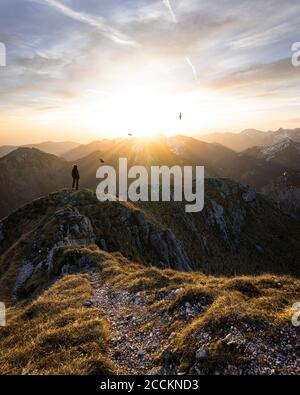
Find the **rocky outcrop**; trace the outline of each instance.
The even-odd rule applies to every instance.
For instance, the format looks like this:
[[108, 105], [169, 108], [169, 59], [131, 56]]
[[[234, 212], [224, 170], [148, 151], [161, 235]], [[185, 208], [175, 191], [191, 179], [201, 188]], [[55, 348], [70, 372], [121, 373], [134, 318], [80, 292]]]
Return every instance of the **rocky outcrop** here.
[[188, 271], [192, 271], [192, 264], [187, 254], [182, 245], [176, 238], [173, 232], [169, 228], [167, 231], [163, 232], [156, 230], [151, 230], [149, 240], [151, 245], [160, 257], [162, 266], [164, 266], [179, 270]]
[[296, 218], [300, 218], [300, 187], [284, 187], [280, 188], [276, 188], [270, 195], [270, 197], [274, 199], [278, 204], [280, 208], [281, 209], [288, 214]]
[[71, 272], [79, 267], [85, 268], [91, 264], [82, 253], [74, 267], [70, 254], [69, 260], [61, 265], [57, 265], [57, 256], [67, 247], [87, 246], [95, 244], [101, 249], [110, 253], [119, 252], [130, 261], [135, 261], [143, 264], [182, 271], [200, 270], [208, 274], [258, 274], [264, 272], [298, 274], [300, 269], [296, 264], [299, 248], [299, 223], [279, 210], [276, 204], [250, 189], [228, 180], [206, 180], [205, 208], [201, 213], [185, 213], [184, 203], [177, 202], [145, 204], [121, 202], [117, 201], [100, 203], [91, 191], [82, 191], [74, 192], [63, 190], [34, 201], [3, 220], [0, 224], [0, 243], [2, 256], [0, 256], [0, 285], [4, 274], [12, 281], [11, 292], [16, 297], [31, 293], [44, 281], [55, 276]]
[[[90, 220], [79, 212], [77, 208], [71, 207], [67, 207], [62, 209], [58, 209], [50, 219], [45, 220], [45, 223], [41, 224], [42, 234], [40, 229], [28, 235], [26, 242], [26, 249], [30, 252], [23, 261], [19, 264], [20, 268], [16, 278], [12, 293], [13, 301], [27, 293], [32, 291], [32, 289], [41, 285], [53, 275], [69, 273], [69, 267], [64, 267], [58, 272], [54, 268], [55, 257], [60, 248], [67, 246], [87, 246], [95, 243], [95, 235]], [[83, 267], [86, 262], [82, 262]], [[76, 264], [78, 267], [78, 260]]]
[[49, 270], [51, 270], [53, 265], [53, 258], [57, 249], [63, 246], [80, 245], [88, 246], [95, 243], [96, 238], [92, 227], [90, 219], [83, 215], [79, 213], [78, 209], [72, 207], [68, 207], [55, 212], [55, 220], [58, 230], [58, 231], [55, 235], [53, 242], [54, 242], [52, 247], [48, 253], [47, 257], [46, 264]]
[[257, 194], [256, 193], [256, 192], [254, 188], [250, 188], [242, 194], [242, 197], [243, 199], [246, 203], [251, 202], [255, 200]]
[[118, 219], [122, 224], [124, 234], [126, 234], [126, 239], [137, 249], [139, 253], [147, 254], [147, 252], [156, 255], [158, 259], [158, 264], [162, 267], [172, 268], [177, 270], [186, 271], [192, 270], [193, 265], [187, 253], [182, 244], [175, 236], [171, 229], [164, 230], [146, 220], [145, 214], [139, 210], [131, 210], [127, 207], [119, 204], [119, 214]]

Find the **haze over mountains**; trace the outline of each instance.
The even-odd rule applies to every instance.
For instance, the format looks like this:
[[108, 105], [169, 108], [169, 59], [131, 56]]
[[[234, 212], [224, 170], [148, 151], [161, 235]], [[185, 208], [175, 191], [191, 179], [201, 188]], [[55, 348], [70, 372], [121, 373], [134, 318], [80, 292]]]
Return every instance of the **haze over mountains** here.
[[0, 193], [1, 197], [0, 212], [1, 217], [7, 214], [31, 200], [49, 193], [57, 189], [65, 186], [66, 176], [66, 162], [62, 159], [50, 154], [45, 153], [34, 148], [18, 148], [6, 156], [0, 159]]
[[[34, 148], [35, 148], [47, 153], [53, 154], [59, 156], [60, 156], [79, 145], [79, 143], [71, 142], [67, 141], [63, 142], [55, 142], [47, 141], [49, 142], [44, 142], [37, 144], [32, 144], [24, 145], [21, 147]], [[0, 158], [19, 148], [19, 146], [7, 145], [3, 146], [0, 146]]]
[[236, 151], [241, 151], [245, 150], [254, 146], [270, 146], [288, 138], [297, 142], [300, 142], [300, 129], [285, 129], [281, 128], [276, 131], [271, 131], [265, 132], [253, 129], [247, 129], [239, 133], [218, 133], [205, 135], [201, 136], [201, 140], [208, 142], [212, 142], [219, 143], [223, 145]]
[[[98, 168], [103, 162], [116, 168], [120, 157], [128, 157], [128, 166], [141, 165], [148, 167], [155, 165], [198, 165], [205, 166], [205, 177], [213, 177], [230, 178], [243, 184], [253, 186], [260, 192], [274, 195], [274, 191], [286, 191], [285, 195], [298, 193], [300, 185], [300, 143], [288, 138], [285, 131], [281, 133], [275, 132], [272, 141], [278, 141], [268, 147], [260, 147], [256, 146], [239, 153], [218, 143], [209, 143], [187, 136], [175, 136], [167, 138], [162, 135], [152, 139], [124, 138], [126, 139], [95, 141], [88, 144], [80, 145], [65, 152], [63, 143], [44, 143], [37, 146], [65, 153], [59, 156], [47, 154], [35, 148], [22, 147], [15, 150], [0, 159], [0, 191], [1, 202], [0, 215], [4, 216], [30, 200], [63, 187], [70, 187], [70, 171], [73, 161], [78, 164], [81, 175], [81, 187], [95, 189], [98, 182], [95, 175]], [[287, 133], [297, 139], [298, 130]], [[66, 143], [72, 146], [76, 143]]]

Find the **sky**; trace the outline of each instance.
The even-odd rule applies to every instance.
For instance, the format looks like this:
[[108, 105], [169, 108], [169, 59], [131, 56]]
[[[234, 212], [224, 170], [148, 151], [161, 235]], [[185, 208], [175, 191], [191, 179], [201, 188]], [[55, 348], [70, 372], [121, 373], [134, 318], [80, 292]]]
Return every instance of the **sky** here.
[[[292, 66], [292, 44], [299, 41], [300, 0], [65, 0], [0, 0], [0, 42], [6, 47], [6, 67], [0, 67], [0, 145], [32, 143], [49, 140], [86, 142], [106, 137], [126, 136], [129, 132], [139, 136], [161, 133], [168, 135], [177, 134], [199, 135], [216, 132], [237, 132], [247, 128], [274, 130], [280, 127], [291, 128], [300, 127], [300, 68]], [[181, 122], [178, 115], [181, 111], [183, 115]]]

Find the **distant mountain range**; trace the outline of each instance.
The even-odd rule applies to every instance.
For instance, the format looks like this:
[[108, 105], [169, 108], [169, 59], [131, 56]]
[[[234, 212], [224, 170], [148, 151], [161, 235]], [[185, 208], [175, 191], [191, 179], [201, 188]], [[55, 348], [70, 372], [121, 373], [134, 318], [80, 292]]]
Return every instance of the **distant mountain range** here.
[[[204, 143], [215, 143], [223, 146], [235, 151], [240, 152], [253, 147], [259, 147], [270, 146], [287, 139], [290, 139], [296, 142], [300, 142], [300, 128], [294, 129], [281, 129], [274, 131], [265, 132], [253, 129], [247, 129], [239, 133], [219, 133], [203, 135], [194, 140], [197, 141], [201, 140]], [[60, 156], [69, 161], [76, 161], [87, 156], [96, 151], [107, 151], [118, 145], [122, 144], [126, 139], [119, 138], [117, 139], [110, 139], [98, 140], [85, 144], [81, 144], [74, 142], [52, 142], [50, 141], [37, 144], [29, 144], [20, 147], [36, 148], [44, 152]], [[0, 147], [0, 158], [21, 146], [5, 145]], [[205, 147], [210, 147], [203, 144], [202, 147], [204, 152]], [[181, 139], [184, 140], [184, 135]]]
[[292, 169], [296, 170], [300, 170], [300, 142], [293, 141], [289, 137], [270, 146], [264, 147], [254, 147], [247, 150], [243, 152], [243, 154], [254, 158], [258, 160], [262, 159], [266, 161], [286, 167]]
[[192, 138], [179, 136], [168, 139], [170, 149], [179, 154], [185, 163], [196, 164], [202, 164], [209, 170], [208, 174], [218, 177], [226, 177], [254, 187], [261, 192], [269, 192], [273, 189], [274, 185], [285, 181], [291, 186], [300, 186], [300, 144], [288, 138], [271, 146], [262, 148], [256, 147], [238, 153], [219, 144], [202, 142]]
[[[63, 142], [55, 142], [47, 141], [49, 142], [44, 142], [37, 144], [30, 144], [22, 146], [23, 147], [40, 149], [38, 150], [55, 155], [60, 156], [73, 149], [79, 145], [79, 143], [67, 141]], [[21, 147], [18, 146], [8, 145], [7, 145], [3, 146], [0, 146], [0, 158]]]
[[66, 174], [66, 162], [63, 160], [51, 154], [48, 154], [34, 148], [19, 148], [4, 157], [0, 159], [0, 218], [27, 202], [38, 197], [49, 193], [61, 187], [65, 186]]
[[65, 153], [61, 156], [65, 159], [69, 161], [76, 161], [79, 159], [83, 158], [96, 151], [108, 151], [108, 150], [113, 148], [115, 144], [117, 144], [119, 140], [111, 140], [106, 139], [102, 140], [97, 140], [90, 143], [86, 144], [77, 145], [77, 146], [69, 150], [70, 151], [65, 150]]
[[[205, 177], [228, 178], [256, 188], [260, 192], [268, 194], [289, 188], [289, 196], [298, 192], [294, 190], [300, 188], [300, 143], [288, 138], [282, 140], [268, 147], [253, 147], [240, 153], [234, 151], [217, 143], [209, 143], [185, 136], [176, 136], [168, 138], [161, 136], [155, 139], [145, 140], [134, 138], [98, 141], [76, 147], [61, 157], [45, 153], [35, 148], [19, 148], [0, 159], [0, 216], [6, 215], [28, 201], [60, 188], [70, 186], [70, 173], [72, 164], [76, 161], [79, 167], [81, 176], [80, 187], [95, 189], [98, 182], [95, 175], [99, 166], [104, 163], [118, 168], [119, 157], [128, 157], [128, 166], [137, 165], [142, 165], [148, 168], [153, 165], [201, 165], [205, 166]], [[282, 193], [277, 194], [283, 204]], [[296, 205], [296, 212], [300, 207], [300, 201]]]
[[288, 138], [297, 142], [300, 142], [300, 128], [294, 129], [282, 129], [282, 128], [276, 131], [271, 131], [265, 132], [253, 129], [247, 129], [239, 133], [219, 133], [204, 135], [200, 137], [202, 141], [210, 143], [218, 143], [223, 145], [233, 150], [238, 151], [243, 151], [249, 148], [256, 146], [270, 146]]

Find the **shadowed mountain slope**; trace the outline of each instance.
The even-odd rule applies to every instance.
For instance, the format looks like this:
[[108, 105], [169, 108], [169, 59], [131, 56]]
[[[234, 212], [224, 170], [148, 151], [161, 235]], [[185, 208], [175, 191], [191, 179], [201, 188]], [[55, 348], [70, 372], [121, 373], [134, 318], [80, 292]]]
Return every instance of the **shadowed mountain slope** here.
[[[7, 327], [0, 327], [0, 374], [6, 374], [174, 374], [178, 373], [199, 374], [300, 374], [297, 328], [291, 325], [292, 304], [299, 299], [300, 292], [299, 275], [299, 223], [278, 211], [271, 202], [258, 195], [251, 189], [223, 180], [206, 180], [206, 209], [200, 214], [186, 214], [181, 204], [146, 203], [137, 205], [117, 202], [99, 203], [91, 191], [70, 192], [63, 190], [29, 203], [0, 222], [0, 300], [7, 302]], [[246, 276], [231, 276], [235, 274], [249, 274]]]
[[207, 180], [205, 209], [200, 213], [186, 214], [182, 203], [142, 203], [135, 205], [130, 203], [112, 202], [100, 203], [92, 192], [87, 191], [75, 192], [61, 191], [35, 201], [25, 206], [9, 216], [0, 223], [0, 287], [3, 293], [11, 295], [15, 298], [26, 295], [41, 287], [48, 278], [49, 273], [56, 274], [62, 273], [63, 268], [54, 266], [54, 257], [61, 247], [72, 245], [96, 245], [109, 252], [119, 252], [129, 259], [148, 265], [185, 271], [200, 270], [206, 273], [222, 275], [273, 273], [285, 273], [299, 275], [299, 223], [281, 212], [269, 201], [258, 195], [252, 190], [235, 183], [222, 180]]
[[6, 156], [0, 159], [0, 217], [4, 216], [29, 201], [39, 196], [41, 196], [64, 186], [64, 181], [66, 178], [66, 162], [53, 155], [42, 152], [36, 149], [26, 148], [19, 148]]

